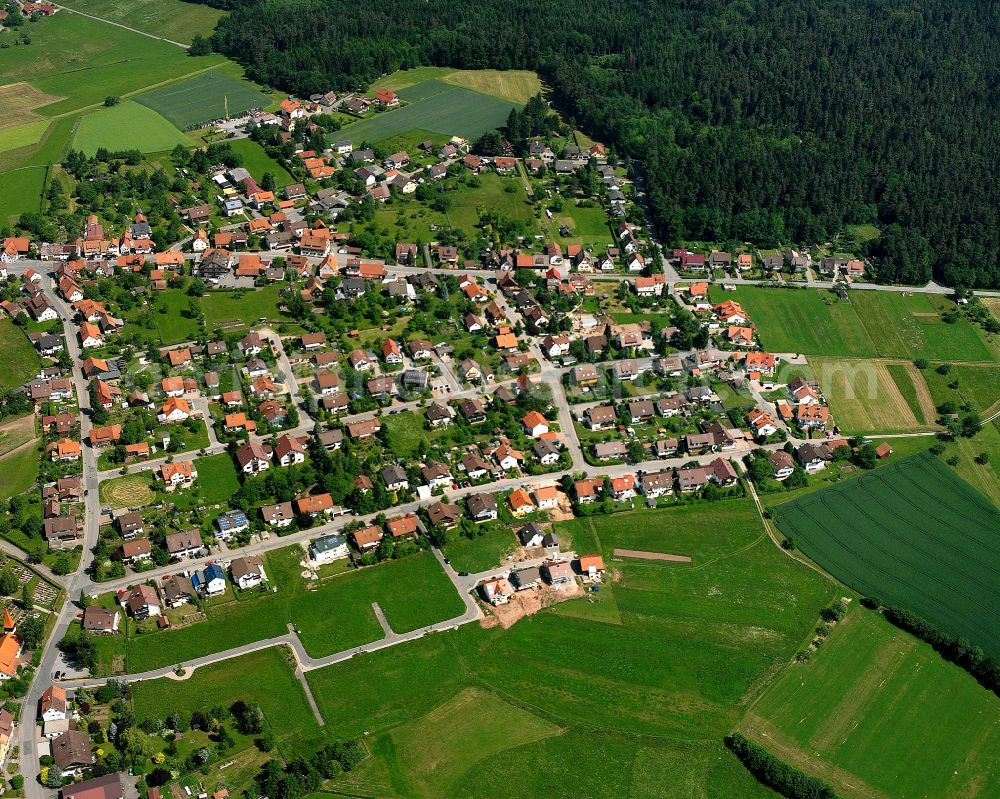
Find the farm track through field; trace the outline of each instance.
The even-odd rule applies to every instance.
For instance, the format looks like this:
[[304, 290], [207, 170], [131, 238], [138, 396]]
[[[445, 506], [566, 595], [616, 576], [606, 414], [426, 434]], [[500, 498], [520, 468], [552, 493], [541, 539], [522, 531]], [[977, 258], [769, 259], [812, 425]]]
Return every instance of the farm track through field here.
[[919, 405], [922, 411], [925, 420], [928, 424], [932, 423], [937, 414], [936, 407], [927, 384], [919, 370], [912, 362], [906, 362], [905, 367], [915, 391]]
[[84, 12], [69, 8], [65, 6], [57, 5], [57, 8], [65, 11], [83, 16], [99, 22], [121, 28], [130, 32], [180, 47], [184, 49], [188, 49], [189, 45], [178, 42], [130, 27], [123, 24], [92, 15]]

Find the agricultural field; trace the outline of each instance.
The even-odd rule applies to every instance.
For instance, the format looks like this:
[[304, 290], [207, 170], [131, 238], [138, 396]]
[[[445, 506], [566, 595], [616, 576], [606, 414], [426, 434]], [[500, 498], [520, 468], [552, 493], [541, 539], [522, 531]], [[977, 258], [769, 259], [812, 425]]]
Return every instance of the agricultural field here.
[[205, 5], [184, 3], [179, 0], [137, 0], [131, 3], [120, 0], [71, 0], [65, 7], [174, 41], [186, 44], [191, 42], [195, 34], [210, 35], [223, 12]]
[[[849, 300], [839, 300], [831, 291], [810, 289], [794, 290], [739, 286], [734, 298], [743, 304], [758, 329], [764, 347], [773, 352], [792, 352], [833, 357], [917, 359], [960, 361], [996, 361], [997, 353], [976, 327], [965, 321], [948, 324], [942, 320], [941, 313], [955, 306], [946, 298], [923, 294], [905, 295], [899, 292], [852, 291]], [[712, 286], [713, 301], [722, 299], [722, 289]]]
[[[562, 603], [506, 630], [468, 626], [309, 673], [307, 677], [332, 734], [348, 736], [367, 731], [372, 758], [332, 784], [331, 790], [358, 796], [482, 796], [498, 783], [522, 795], [613, 797], [776, 796], [753, 779], [720, 742], [738, 721], [742, 704], [788, 661], [835, 592], [821, 577], [788, 559], [766, 537], [751, 501], [738, 500], [559, 523], [556, 529], [566, 548], [602, 553], [614, 575], [594, 598]], [[455, 707], [485, 701], [507, 720], [501, 749], [472, 733], [441, 736], [419, 753], [409, 745], [409, 732], [451, 717]], [[693, 564], [614, 559], [617, 547], [689, 554]], [[530, 747], [512, 733], [523, 722], [533, 734]], [[460, 754], [467, 764], [463, 770], [453, 766]], [[377, 684], [365, 678], [378, 673]]]
[[943, 660], [930, 646], [894, 627], [878, 614], [856, 607], [834, 629], [824, 646], [808, 663], [792, 665], [765, 693], [740, 726], [744, 732], [781, 758], [830, 783], [844, 799], [879, 799], [883, 797], [930, 796], [945, 799], [1000, 797], [1000, 763], [994, 755], [1000, 746], [1000, 700], [958, 667]]
[[880, 356], [892, 358], [969, 361], [982, 361], [997, 360], [996, 351], [985, 343], [978, 328], [965, 321], [948, 324], [941, 319], [941, 312], [956, 308], [952, 300], [923, 293], [907, 295], [900, 292], [860, 291], [851, 293], [851, 301], [873, 340]]
[[[47, 171], [46, 167], [29, 167], [14, 171], [0, 173], [0, 226], [6, 226], [16, 221], [21, 214], [40, 211], [41, 196], [44, 189]], [[8, 319], [4, 319], [4, 324], [10, 324]]]
[[537, 73], [524, 70], [456, 70], [440, 67], [421, 67], [415, 69], [398, 71], [374, 82], [371, 87], [372, 91], [377, 88], [387, 88], [394, 91], [408, 88], [424, 81], [440, 81], [475, 91], [522, 105], [526, 103], [528, 99], [542, 91], [542, 85]]
[[132, 101], [127, 101], [114, 106], [83, 115], [73, 139], [73, 148], [92, 156], [101, 147], [114, 151], [134, 149], [147, 153], [168, 151], [179, 144], [187, 146], [189, 141], [172, 123], [151, 109]]
[[[222, 64], [225, 60], [221, 56], [213, 55], [193, 59], [180, 47], [73, 13], [59, 13], [35, 23], [32, 28], [33, 40], [31, 46], [0, 49], [0, 85], [22, 80], [27, 76], [31, 85], [50, 97], [62, 98], [35, 108], [23, 109], [49, 117], [99, 105], [107, 95], [123, 96]], [[20, 118], [17, 123], [32, 120]]]
[[[757, 328], [764, 348], [771, 352], [848, 357], [873, 357], [879, 354], [867, 330], [858, 318], [855, 308], [850, 302], [840, 301], [832, 292], [816, 290], [787, 290], [740, 286], [735, 294], [725, 293], [741, 302]], [[712, 301], [722, 301], [722, 291], [713, 286]]]
[[1000, 656], [1000, 578], [994, 566], [1000, 553], [1000, 512], [988, 500], [929, 453], [923, 453], [876, 470], [864, 476], [771, 509], [782, 533], [794, 539], [803, 552], [840, 580], [862, 594], [876, 596], [886, 604], [904, 606], [954, 636], [968, 638], [994, 656]]
[[450, 136], [455, 135], [471, 139], [504, 124], [510, 111], [516, 103], [433, 79], [429, 79], [399, 90], [399, 96], [408, 103], [399, 109], [383, 112], [346, 126], [336, 134], [336, 138], [349, 138], [356, 142], [366, 141], [375, 142], [415, 129], [421, 129]]
[[242, 166], [249, 171], [254, 178], [259, 182], [263, 179], [263, 175], [268, 172], [275, 178], [275, 182], [278, 187], [283, 187], [295, 181], [293, 176], [278, 163], [267, 155], [261, 145], [249, 139], [245, 138], [230, 142], [231, 149], [242, 156], [243, 160]]
[[931, 428], [935, 417], [934, 404], [919, 372], [911, 363], [888, 364], [882, 361], [823, 358], [809, 358], [809, 363], [821, 386], [837, 424], [846, 434], [905, 432]]
[[40, 359], [32, 345], [21, 328], [17, 327], [9, 318], [3, 317], [0, 321], [0, 351], [4, 352], [3, 363], [4, 367], [0, 376], [0, 389], [6, 389], [20, 386], [32, 379], [37, 375], [40, 365]]
[[272, 100], [248, 83], [225, 74], [223, 70], [211, 70], [172, 84], [138, 95], [135, 100], [157, 112], [182, 130], [198, 127], [225, 116], [227, 101], [229, 117], [237, 117], [251, 109], [267, 107]]
[[[37, 143], [51, 122], [43, 118], [11, 127], [0, 128], [0, 151], [7, 151], [22, 148]], [[19, 85], [30, 88], [28, 84]]]

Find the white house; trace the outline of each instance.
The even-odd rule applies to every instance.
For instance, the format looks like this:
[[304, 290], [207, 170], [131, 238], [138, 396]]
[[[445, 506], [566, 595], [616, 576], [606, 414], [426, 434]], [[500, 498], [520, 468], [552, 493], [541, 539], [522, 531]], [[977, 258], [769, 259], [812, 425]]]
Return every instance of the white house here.
[[347, 558], [349, 554], [348, 546], [346, 537], [341, 535], [328, 535], [319, 538], [312, 542], [309, 549], [311, 561], [319, 565], [329, 563], [335, 560]]
[[230, 566], [234, 582], [242, 589], [248, 589], [259, 585], [267, 579], [262, 559], [256, 556], [248, 556], [235, 559]]

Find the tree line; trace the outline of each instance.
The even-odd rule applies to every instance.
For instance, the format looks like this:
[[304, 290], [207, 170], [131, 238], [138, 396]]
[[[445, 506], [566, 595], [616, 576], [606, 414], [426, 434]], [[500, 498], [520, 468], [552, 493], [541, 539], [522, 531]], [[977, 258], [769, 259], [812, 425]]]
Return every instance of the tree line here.
[[532, 69], [542, 74], [567, 125], [577, 124], [640, 165], [656, 227], [667, 245], [687, 240], [824, 243], [850, 223], [877, 224], [883, 235], [870, 249], [878, 279], [920, 282], [930, 277], [971, 287], [1000, 286], [1000, 212], [989, 186], [1000, 171], [1000, 48], [996, 48], [998, 19], [995, 5], [947, 0], [764, 0], [751, 4], [661, 0], [653, 5], [631, 1], [610, 9], [598, 0], [559, 3], [554, 0], [516, 0], [458, 5], [440, 0], [375, 0], [362, 6], [343, 0], [206, 0], [229, 11], [212, 36], [213, 46], [246, 66], [249, 78], [299, 94], [363, 89], [371, 80], [400, 68], [435, 65], [459, 68]]
[[[985, 653], [983, 649], [964, 638], [956, 638], [945, 632], [929, 621], [907, 609], [896, 606], [892, 606], [884, 608], [884, 616], [893, 624], [930, 644], [945, 659], [954, 663], [967, 671], [984, 687], [1000, 696], [1000, 662]], [[878, 601], [874, 599], [867, 599], [863, 602], [870, 607], [878, 607]]]
[[765, 749], [747, 738], [738, 732], [734, 732], [725, 739], [726, 744], [749, 770], [763, 783], [789, 799], [838, 799], [832, 787], [817, 778], [810, 776], [772, 755]]

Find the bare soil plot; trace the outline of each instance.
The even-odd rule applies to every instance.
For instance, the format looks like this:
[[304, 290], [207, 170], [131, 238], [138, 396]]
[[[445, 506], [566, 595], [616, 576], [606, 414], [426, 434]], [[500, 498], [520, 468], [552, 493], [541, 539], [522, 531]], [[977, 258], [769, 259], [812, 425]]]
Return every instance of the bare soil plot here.
[[615, 557], [624, 557], [647, 560], [656, 560], [683, 563], [691, 563], [692, 559], [690, 556], [673, 554], [616, 548], [613, 553]]
[[13, 128], [43, 118], [35, 113], [35, 109], [65, 98], [47, 94], [24, 81], [0, 85], [0, 106], [5, 112], [0, 118], [0, 129]]

